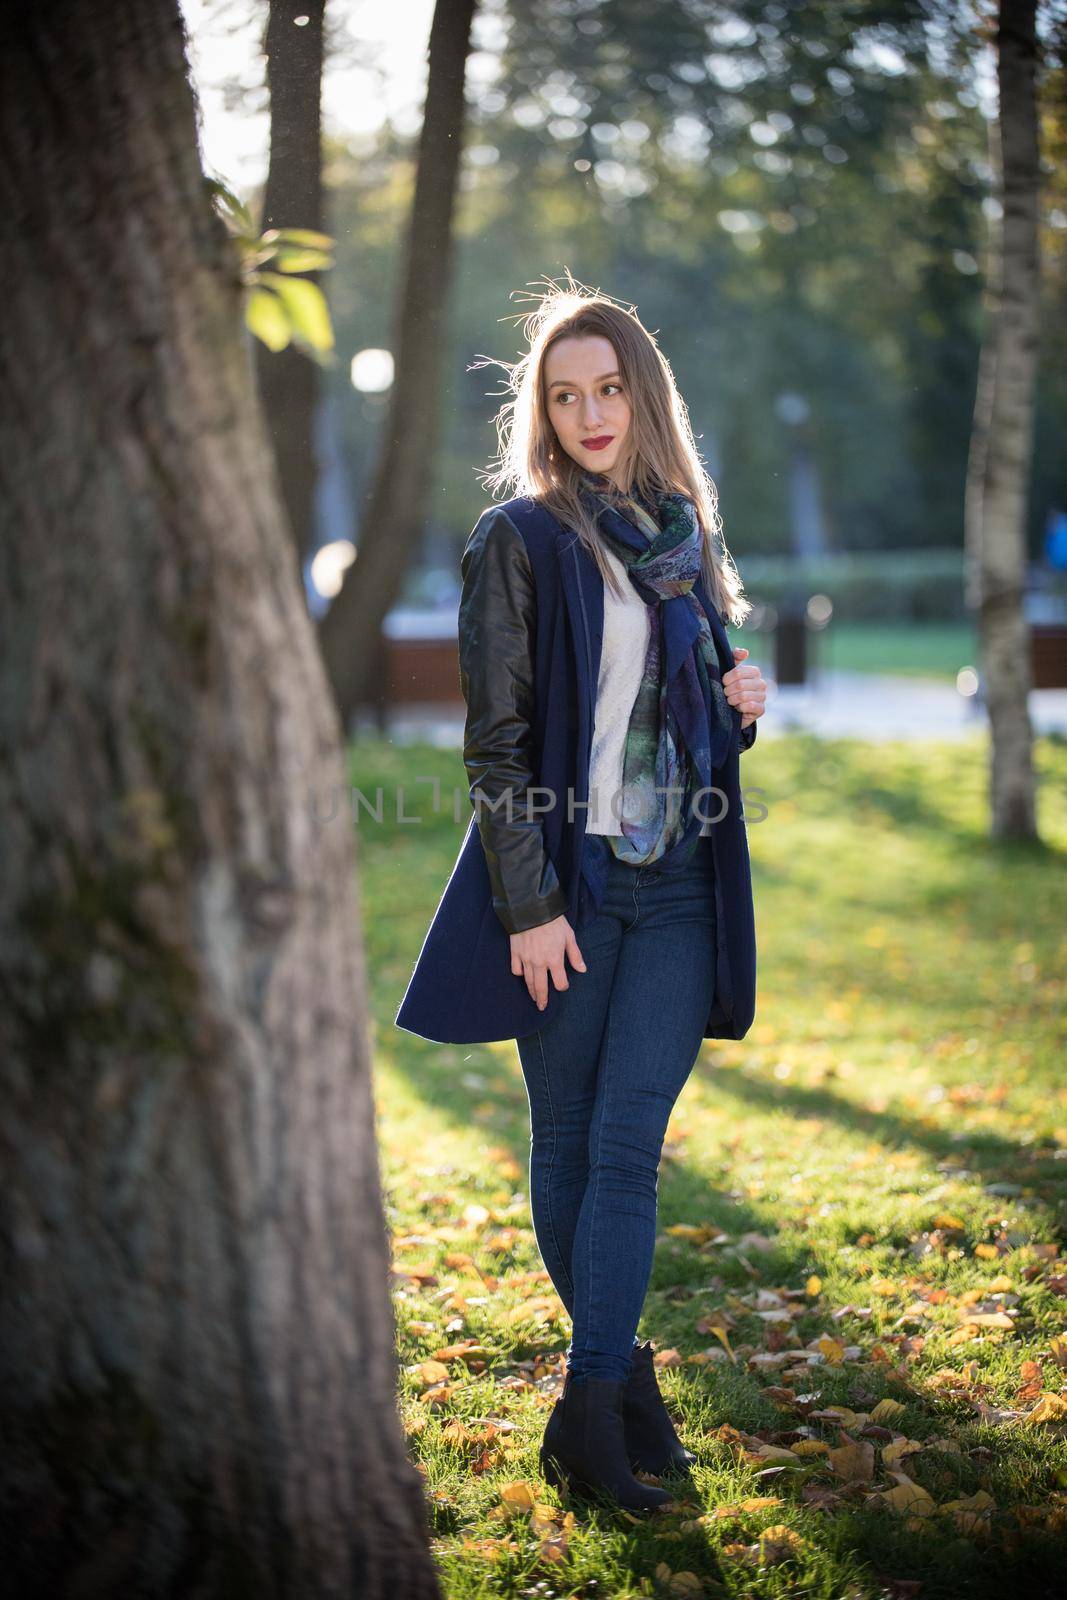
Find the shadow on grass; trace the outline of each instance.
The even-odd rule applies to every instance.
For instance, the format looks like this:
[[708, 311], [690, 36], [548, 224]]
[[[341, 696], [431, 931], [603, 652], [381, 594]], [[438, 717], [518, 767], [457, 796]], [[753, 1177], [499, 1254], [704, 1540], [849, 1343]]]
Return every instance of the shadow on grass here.
[[[1042, 1184], [1042, 1174], [1036, 1170], [1035, 1146], [982, 1130], [969, 1132], [964, 1139], [930, 1126], [897, 1111], [868, 1109], [822, 1085], [785, 1084], [750, 1073], [704, 1068], [706, 1081], [716, 1094], [729, 1096], [762, 1112], [788, 1110], [801, 1118], [822, 1117], [855, 1134], [879, 1142], [888, 1152], [907, 1148], [918, 1149], [939, 1160], [952, 1156], [966, 1162], [968, 1172], [983, 1182], [1016, 1180], [1024, 1168], [1028, 1182], [1036, 1188]], [[1067, 1176], [1050, 1163], [1045, 1199], [1063, 1191]]]

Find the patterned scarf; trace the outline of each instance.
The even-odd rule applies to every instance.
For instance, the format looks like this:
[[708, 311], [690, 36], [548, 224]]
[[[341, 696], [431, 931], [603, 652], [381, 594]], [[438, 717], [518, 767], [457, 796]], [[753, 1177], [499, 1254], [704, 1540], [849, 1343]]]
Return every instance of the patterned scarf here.
[[[622, 834], [605, 836], [613, 855], [636, 865], [658, 862], [672, 870], [685, 864], [695, 852], [704, 820], [692, 809], [696, 792], [713, 786], [713, 771], [725, 763], [732, 733], [731, 709], [725, 695], [714, 637], [706, 614], [692, 587], [700, 574], [703, 536], [692, 500], [680, 493], [658, 493], [652, 502], [643, 501], [634, 485], [622, 503], [606, 495], [607, 478], [583, 471], [580, 492], [593, 513], [605, 543], [626, 567], [629, 580], [654, 612], [641, 680], [629, 721], [625, 744], [622, 799], [616, 802]], [[705, 814], [715, 809], [714, 797], [704, 794], [700, 805]]]

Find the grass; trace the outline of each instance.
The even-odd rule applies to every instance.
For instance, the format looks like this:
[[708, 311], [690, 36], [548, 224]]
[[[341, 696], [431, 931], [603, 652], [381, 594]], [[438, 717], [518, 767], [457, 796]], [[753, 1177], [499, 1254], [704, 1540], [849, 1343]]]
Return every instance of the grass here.
[[[884, 1595], [1033, 1597], [1061, 1593], [1067, 1516], [1067, 745], [1039, 740], [1041, 845], [995, 845], [986, 838], [986, 743], [875, 746], [790, 733], [743, 756], [745, 784], [762, 788], [766, 821], [747, 800], [760, 958], [757, 1018], [743, 1042], [707, 1041], [672, 1118], [661, 1166], [658, 1251], [639, 1332], [657, 1342], [668, 1403], [698, 1463], [677, 1510], [649, 1522], [561, 1496], [538, 1477], [536, 1450], [561, 1373], [570, 1324], [536, 1253], [527, 1204], [528, 1111], [515, 1045], [440, 1047], [393, 1028], [395, 1010], [463, 834], [447, 810], [466, 785], [458, 754], [362, 741], [353, 751], [353, 779], [368, 796], [381, 784], [390, 815], [397, 784], [418, 824], [360, 823], [361, 898], [373, 983], [376, 1098], [393, 1256], [402, 1420], [425, 1482], [441, 1589], [453, 1600], [481, 1597], [806, 1596], [853, 1600]], [[444, 809], [433, 810], [427, 777], [441, 781]]]
[[[828, 670], [928, 677], [953, 683], [960, 668], [978, 665], [976, 630], [968, 623], [851, 624], [833, 621], [824, 633], [809, 636], [812, 662]], [[755, 659], [769, 665], [773, 664], [774, 639], [743, 630], [731, 630], [731, 643], [747, 645]]]

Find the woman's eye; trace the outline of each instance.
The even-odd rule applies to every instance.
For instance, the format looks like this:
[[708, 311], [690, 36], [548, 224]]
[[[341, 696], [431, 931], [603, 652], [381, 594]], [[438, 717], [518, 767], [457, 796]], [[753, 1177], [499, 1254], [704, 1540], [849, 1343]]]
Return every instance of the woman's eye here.
[[[574, 395], [574, 391], [560, 391], [556, 398], [558, 402], [562, 403], [566, 401]], [[607, 393], [610, 389], [621, 393], [621, 385], [616, 383], [610, 383], [603, 386], [603, 392]]]

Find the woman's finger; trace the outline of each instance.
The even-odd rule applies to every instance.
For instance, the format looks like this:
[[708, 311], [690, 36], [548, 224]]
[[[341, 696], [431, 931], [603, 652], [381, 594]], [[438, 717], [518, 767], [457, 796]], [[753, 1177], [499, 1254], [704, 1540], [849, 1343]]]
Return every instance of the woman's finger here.
[[525, 976], [528, 990], [532, 998], [540, 1009], [544, 1009], [547, 1003], [547, 968], [543, 965], [528, 961], [525, 964]]
[[572, 965], [583, 972], [587, 969], [575, 936], [572, 930], [568, 930], [567, 941], [567, 955]]

